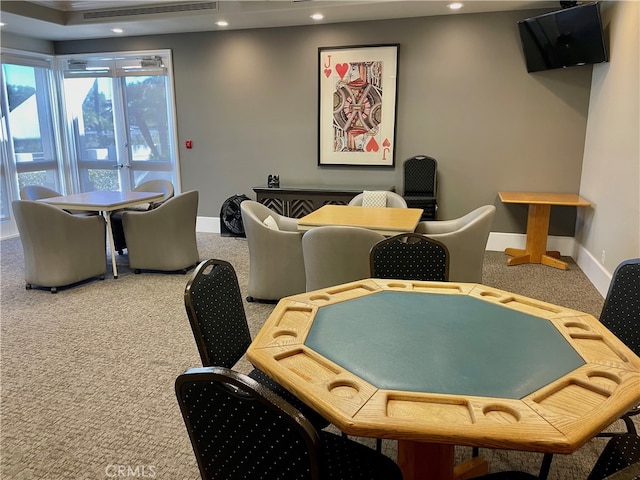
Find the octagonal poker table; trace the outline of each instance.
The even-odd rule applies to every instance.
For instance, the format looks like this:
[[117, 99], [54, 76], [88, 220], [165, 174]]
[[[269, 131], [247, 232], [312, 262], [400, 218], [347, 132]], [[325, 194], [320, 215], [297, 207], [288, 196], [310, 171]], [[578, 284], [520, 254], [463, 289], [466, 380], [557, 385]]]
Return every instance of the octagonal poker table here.
[[591, 315], [478, 284], [367, 279], [281, 299], [247, 351], [249, 360], [283, 385], [349, 435], [398, 440], [398, 461], [406, 479], [450, 479], [487, 468], [472, 460], [469, 465], [454, 467], [454, 445], [461, 445], [551, 453], [572, 453], [640, 400], [640, 359]]

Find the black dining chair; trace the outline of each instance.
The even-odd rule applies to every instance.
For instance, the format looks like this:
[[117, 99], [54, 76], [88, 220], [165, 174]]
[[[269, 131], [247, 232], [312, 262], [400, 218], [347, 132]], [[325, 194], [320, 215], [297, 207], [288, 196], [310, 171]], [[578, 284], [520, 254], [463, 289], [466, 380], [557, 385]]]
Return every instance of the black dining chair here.
[[437, 161], [432, 157], [424, 155], [416, 155], [404, 161], [403, 168], [403, 196], [408, 207], [411, 208], [419, 208], [423, 209], [422, 220], [432, 220], [436, 219], [437, 203]]
[[[621, 434], [610, 439], [601, 453], [590, 473], [586, 480], [640, 480], [640, 437], [635, 434]], [[544, 480], [547, 474], [538, 476], [523, 471], [504, 471], [473, 478], [472, 480]]]
[[447, 247], [441, 242], [416, 233], [403, 233], [381, 241], [372, 247], [370, 255], [371, 276], [375, 278], [396, 279], [427, 281], [447, 281], [449, 273], [449, 253]]
[[[609, 330], [615, 335], [638, 356], [640, 356], [640, 257], [623, 261], [619, 264], [614, 272], [599, 320]], [[626, 433], [637, 433], [632, 417], [640, 413], [640, 404], [627, 412], [620, 419], [625, 423]], [[620, 434], [609, 432], [603, 432], [598, 435], [605, 437]]]
[[176, 379], [175, 392], [203, 480], [275, 480], [399, 480], [403, 478], [399, 467], [393, 460], [361, 444], [332, 433], [316, 430], [308, 419], [298, 410], [255, 379], [223, 367], [191, 368]]
[[[600, 322], [630, 348], [636, 355], [640, 355], [640, 258], [626, 260], [619, 264], [614, 272], [600, 317]], [[640, 406], [636, 406], [621, 416], [627, 430], [623, 432], [601, 432], [596, 436], [619, 438], [616, 440], [610, 441], [588, 480], [600, 480], [617, 471], [610, 469], [618, 465], [621, 469], [629, 463], [628, 458], [633, 459], [631, 463], [640, 461], [640, 442], [637, 435], [637, 431], [632, 417], [640, 413]], [[482, 478], [488, 480], [525, 480], [534, 478], [538, 480], [545, 480], [549, 472], [553, 456], [552, 454], [545, 454], [539, 475], [535, 477], [521, 472], [503, 472], [504, 476], [497, 475]], [[640, 479], [640, 472], [636, 472], [636, 476], [627, 477], [620, 475], [621, 479], [631, 478]], [[616, 460], [607, 460], [612, 457]]]
[[[199, 263], [187, 283], [184, 294], [185, 307], [203, 366], [215, 366], [233, 368], [244, 355], [251, 342], [251, 336], [244, 308], [242, 296], [236, 273], [232, 265], [228, 262], [216, 259], [209, 259]], [[328, 426], [329, 422], [271, 378], [258, 369], [253, 369], [248, 375], [292, 404], [303, 413], [316, 428], [321, 429]]]
[[[371, 248], [369, 257], [371, 277], [377, 278], [428, 281], [448, 281], [449, 255], [447, 247], [440, 242], [416, 233], [402, 233], [380, 241]], [[382, 445], [381, 439], [376, 439], [376, 450], [381, 451]]]
[[[621, 263], [614, 272], [600, 318], [601, 323], [605, 326], [636, 353], [640, 356], [640, 331], [639, 327], [640, 311], [640, 259], [632, 259]], [[603, 437], [609, 437], [637, 433], [632, 417], [640, 413], [640, 406], [636, 406], [624, 414], [621, 418], [625, 424], [627, 431], [623, 432], [601, 432], [596, 436]], [[546, 479], [550, 469], [553, 454], [545, 454], [539, 476], [540, 480]]]

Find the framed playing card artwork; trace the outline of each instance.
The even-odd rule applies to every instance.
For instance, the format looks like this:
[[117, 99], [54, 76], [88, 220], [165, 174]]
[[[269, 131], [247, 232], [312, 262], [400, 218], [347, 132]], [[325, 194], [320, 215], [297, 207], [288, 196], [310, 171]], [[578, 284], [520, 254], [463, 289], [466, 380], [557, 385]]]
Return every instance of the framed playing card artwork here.
[[399, 44], [335, 47], [319, 47], [318, 52], [319, 103], [318, 144], [318, 165], [327, 166], [334, 165], [394, 167], [396, 122], [398, 66]]

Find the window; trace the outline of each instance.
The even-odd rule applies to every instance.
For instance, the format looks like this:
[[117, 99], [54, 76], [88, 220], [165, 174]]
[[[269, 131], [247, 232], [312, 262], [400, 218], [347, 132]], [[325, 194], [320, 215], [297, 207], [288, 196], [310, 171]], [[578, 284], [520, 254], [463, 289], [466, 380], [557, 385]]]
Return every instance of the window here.
[[23, 186], [32, 184], [41, 185], [59, 191], [61, 186], [60, 175], [61, 168], [58, 136], [56, 132], [56, 97], [54, 88], [53, 73], [50, 57], [24, 55], [19, 53], [2, 51], [1, 85], [1, 124], [0, 128], [1, 190], [0, 225], [2, 236], [11, 235], [16, 233], [11, 217], [11, 201], [19, 197], [19, 191]]
[[161, 178], [172, 181], [177, 193], [180, 189], [179, 181], [171, 55], [169, 50], [101, 54], [97, 55], [68, 55], [59, 57], [2, 49], [1, 81], [0, 166], [0, 236], [5, 237], [17, 233], [12, 217], [11, 201], [19, 198], [20, 187], [33, 184], [42, 185], [62, 193], [73, 193], [96, 190], [131, 190], [146, 180]]
[[177, 154], [175, 138], [173, 98], [169, 65], [171, 59], [168, 51], [120, 54], [103, 54], [98, 57], [77, 56], [63, 57], [65, 104], [69, 130], [71, 134], [75, 162], [80, 191], [101, 190], [131, 190], [145, 180], [160, 178], [169, 180], [177, 184]]

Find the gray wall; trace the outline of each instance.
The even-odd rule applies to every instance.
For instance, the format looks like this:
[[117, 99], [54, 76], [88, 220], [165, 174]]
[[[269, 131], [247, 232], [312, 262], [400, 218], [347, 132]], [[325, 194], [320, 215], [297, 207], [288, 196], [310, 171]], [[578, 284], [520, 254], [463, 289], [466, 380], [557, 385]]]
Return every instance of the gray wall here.
[[[640, 47], [640, 2], [607, 2], [602, 12], [610, 40], [610, 62], [594, 66], [583, 169], [580, 189], [580, 193], [594, 204], [593, 209], [581, 209], [578, 224], [577, 240], [608, 272], [612, 272], [623, 259], [640, 257]], [[605, 252], [605, 260], [601, 263], [601, 254]]]
[[[516, 21], [542, 11], [528, 11], [444, 16], [304, 27], [182, 34], [54, 43], [57, 54], [168, 48], [173, 50], [182, 186], [182, 190], [200, 190], [200, 216], [218, 217], [221, 202], [234, 193], [254, 194], [250, 187], [265, 184], [268, 173], [280, 173], [281, 184], [358, 185], [393, 185], [402, 189], [402, 160], [417, 154], [428, 154], [439, 160], [439, 219], [455, 218], [482, 204], [496, 204], [498, 211], [491, 231], [523, 233], [526, 225], [526, 206], [501, 204], [496, 193], [501, 190], [579, 192], [592, 67], [582, 67], [527, 74], [517, 34]], [[317, 47], [325, 46], [372, 44], [400, 42], [398, 105], [395, 169], [317, 167]], [[550, 234], [574, 236], [575, 208], [553, 208]], [[184, 149], [184, 140], [193, 139], [193, 150]]]
[[9, 48], [46, 54], [53, 54], [54, 50], [53, 43], [48, 41], [5, 32], [2, 32], [0, 41], [0, 45], [4, 48]]

